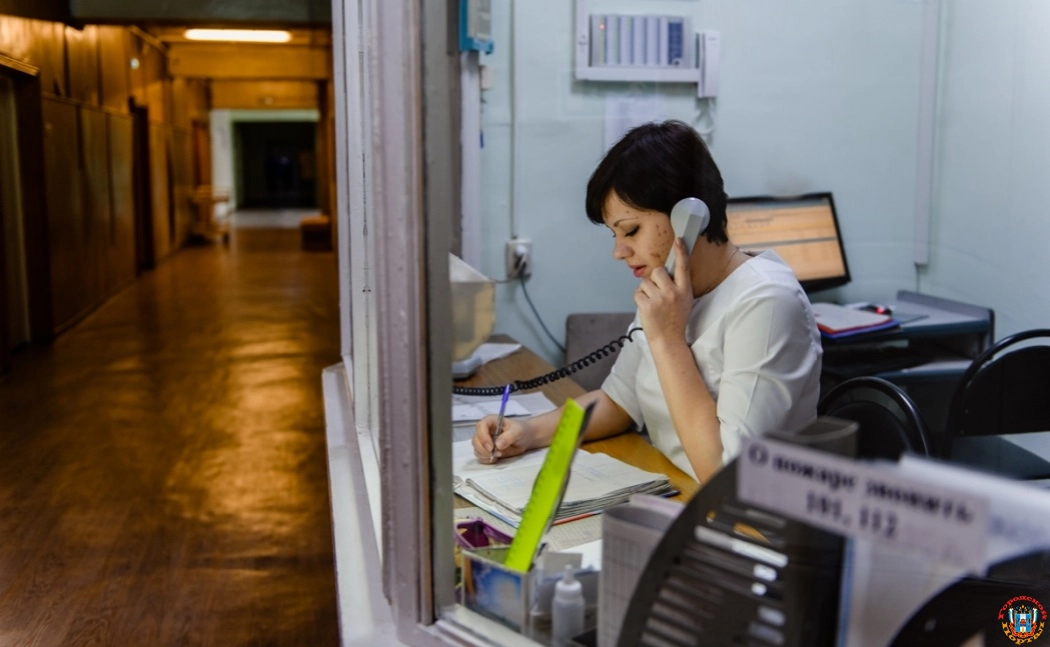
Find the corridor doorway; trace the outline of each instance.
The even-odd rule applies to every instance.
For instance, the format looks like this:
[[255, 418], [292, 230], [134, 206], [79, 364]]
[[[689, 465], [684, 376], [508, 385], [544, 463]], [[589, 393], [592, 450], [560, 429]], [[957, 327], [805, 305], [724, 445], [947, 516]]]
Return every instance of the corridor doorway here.
[[130, 103], [133, 120], [133, 148], [132, 152], [135, 248], [135, 262], [137, 275], [153, 268], [156, 263], [154, 247], [152, 183], [148, 108]]
[[243, 122], [235, 124], [235, 132], [238, 208], [255, 209], [316, 208], [318, 204], [317, 193], [316, 150], [317, 126], [316, 122]]
[[0, 247], [2, 259], [0, 266], [0, 371], [9, 367], [11, 350], [30, 342], [31, 336], [28, 296], [28, 280], [25, 255], [25, 243], [18, 147], [17, 106], [14, 81], [5, 75], [0, 73]]

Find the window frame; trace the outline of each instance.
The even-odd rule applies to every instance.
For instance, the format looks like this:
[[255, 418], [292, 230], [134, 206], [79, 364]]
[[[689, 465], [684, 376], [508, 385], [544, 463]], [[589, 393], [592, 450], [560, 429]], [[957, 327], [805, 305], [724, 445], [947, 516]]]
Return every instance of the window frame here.
[[[409, 644], [444, 644], [434, 630], [434, 577], [431, 567], [431, 507], [429, 425], [432, 412], [450, 419], [450, 399], [431, 399], [429, 389], [450, 388], [449, 370], [443, 383], [430, 384], [428, 365], [451, 365], [448, 345], [428, 344], [428, 317], [448, 311], [448, 236], [429, 235], [424, 202], [421, 48], [421, 3], [417, 0], [333, 0], [333, 49], [336, 98], [339, 269], [344, 363], [350, 375], [354, 418], [352, 438], [358, 445], [379, 547], [384, 595], [390, 605], [398, 637]], [[448, 531], [447, 550], [451, 551], [451, 518], [448, 514]], [[452, 597], [450, 573], [445, 579]], [[444, 493], [450, 509], [452, 494]]]
[[461, 57], [454, 42], [458, 0], [333, 0], [333, 44], [336, 115], [338, 206], [337, 224], [344, 365], [348, 373], [354, 421], [348, 440], [358, 444], [380, 556], [384, 593], [399, 640], [412, 645], [535, 645], [533, 641], [454, 603], [451, 454], [451, 344], [439, 342], [451, 334], [451, 297], [448, 254], [458, 243], [462, 208]]

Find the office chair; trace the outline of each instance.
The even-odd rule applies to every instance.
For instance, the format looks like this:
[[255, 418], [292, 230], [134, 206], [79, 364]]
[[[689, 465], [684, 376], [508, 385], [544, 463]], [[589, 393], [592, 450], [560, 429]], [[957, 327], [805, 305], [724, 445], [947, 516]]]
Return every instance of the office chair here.
[[[566, 322], [566, 363], [569, 364], [586, 356], [600, 347], [625, 334], [635, 315], [633, 312], [618, 312], [616, 313], [575, 313], [568, 316]], [[586, 367], [572, 374], [572, 379], [587, 391], [599, 389], [610, 371], [618, 355], [613, 354], [593, 362]]]
[[910, 452], [925, 456], [931, 455], [931, 445], [926, 425], [917, 407], [911, 399], [900, 387], [883, 379], [869, 376], [848, 379], [834, 387], [823, 397], [818, 405], [818, 415], [836, 417], [854, 421], [859, 424], [857, 458], [884, 458], [895, 460], [904, 452]]
[[[1050, 344], [1050, 329], [1033, 329], [1009, 336], [997, 342], [974, 359], [959, 381], [951, 401], [947, 429], [948, 450], [954, 437], [1050, 431]], [[1018, 343], [1041, 338], [1045, 340], [1043, 344], [1014, 348]]]

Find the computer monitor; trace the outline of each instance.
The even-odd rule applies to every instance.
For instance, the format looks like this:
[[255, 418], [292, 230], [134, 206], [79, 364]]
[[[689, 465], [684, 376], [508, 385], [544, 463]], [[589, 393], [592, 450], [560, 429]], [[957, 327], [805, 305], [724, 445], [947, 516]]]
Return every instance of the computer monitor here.
[[823, 192], [783, 198], [769, 196], [732, 198], [727, 202], [727, 233], [732, 241], [746, 251], [758, 253], [773, 248], [792, 269], [806, 293], [843, 285], [849, 282], [850, 276], [831, 192]]

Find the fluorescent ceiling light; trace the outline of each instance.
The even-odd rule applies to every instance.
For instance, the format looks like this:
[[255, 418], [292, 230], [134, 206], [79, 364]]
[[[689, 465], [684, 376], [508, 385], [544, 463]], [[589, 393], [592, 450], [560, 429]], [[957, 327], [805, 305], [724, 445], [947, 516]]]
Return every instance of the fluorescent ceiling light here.
[[184, 35], [188, 40], [203, 41], [261, 42], [270, 43], [288, 43], [291, 39], [291, 33], [283, 30], [256, 30], [234, 29], [201, 29], [195, 28], [186, 30]]

